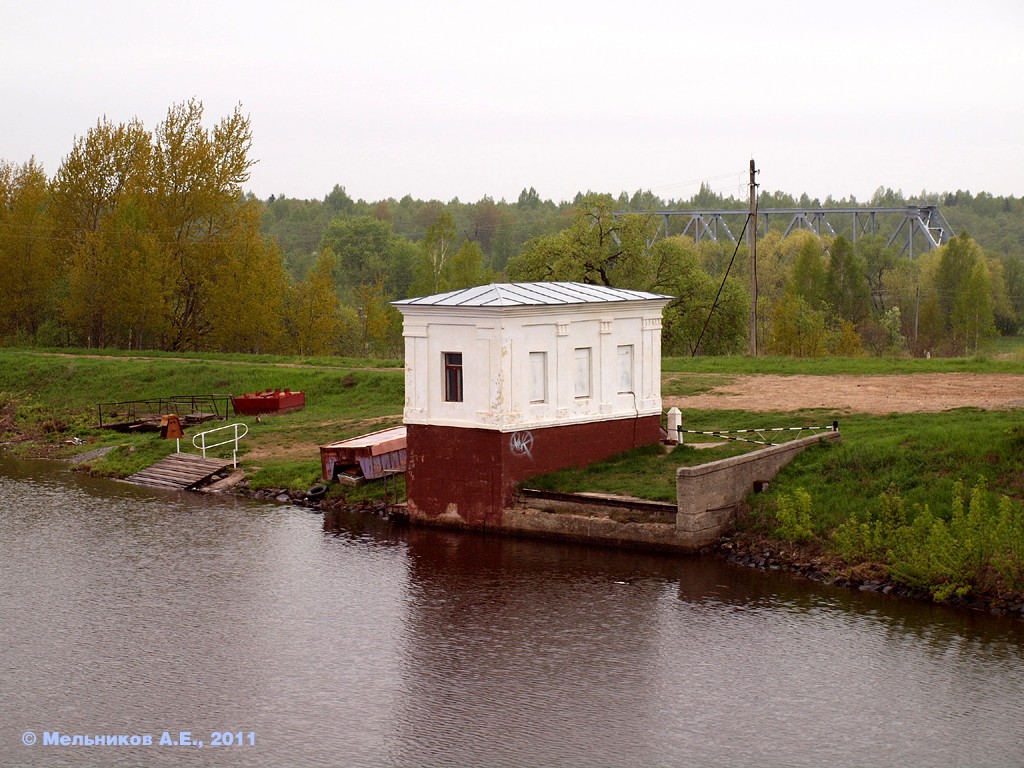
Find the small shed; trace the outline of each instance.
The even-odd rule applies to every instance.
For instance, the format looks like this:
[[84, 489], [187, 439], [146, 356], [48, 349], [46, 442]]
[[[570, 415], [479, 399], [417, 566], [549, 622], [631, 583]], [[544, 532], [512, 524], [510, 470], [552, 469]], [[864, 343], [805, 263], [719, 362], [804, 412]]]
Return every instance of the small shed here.
[[394, 302], [404, 318], [405, 358], [405, 422], [408, 428], [408, 495], [410, 516], [428, 519], [439, 517], [477, 527], [500, 522], [501, 510], [510, 503], [517, 482], [530, 476], [570, 466], [581, 466], [631, 448], [660, 441], [661, 311], [672, 297], [652, 293], [578, 283], [551, 282], [494, 284]]
[[364, 479], [380, 479], [389, 471], [405, 472], [407, 457], [406, 443], [407, 431], [404, 425], [320, 446], [323, 479], [328, 481], [337, 480], [344, 483], [356, 483]]

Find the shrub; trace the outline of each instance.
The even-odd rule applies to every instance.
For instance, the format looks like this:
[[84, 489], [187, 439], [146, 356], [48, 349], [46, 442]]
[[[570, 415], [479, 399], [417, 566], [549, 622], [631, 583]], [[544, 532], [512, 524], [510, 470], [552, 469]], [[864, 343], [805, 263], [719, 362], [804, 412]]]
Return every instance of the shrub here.
[[815, 534], [812, 525], [810, 512], [811, 506], [811, 496], [802, 488], [797, 488], [791, 497], [787, 495], [780, 496], [776, 513], [778, 524], [774, 534], [779, 538], [794, 542], [804, 542], [813, 539]]
[[867, 513], [863, 521], [853, 515], [832, 534], [836, 549], [850, 564], [872, 560], [887, 564], [894, 579], [910, 587], [927, 591], [938, 601], [984, 591], [1017, 591], [1024, 587], [1024, 519], [1020, 507], [1004, 496], [997, 501], [982, 477], [971, 490], [966, 506], [964, 484], [958, 480], [953, 489], [948, 520], [933, 513], [928, 505], [915, 505], [913, 521], [907, 522], [903, 503], [897, 493], [882, 494], [877, 515]]

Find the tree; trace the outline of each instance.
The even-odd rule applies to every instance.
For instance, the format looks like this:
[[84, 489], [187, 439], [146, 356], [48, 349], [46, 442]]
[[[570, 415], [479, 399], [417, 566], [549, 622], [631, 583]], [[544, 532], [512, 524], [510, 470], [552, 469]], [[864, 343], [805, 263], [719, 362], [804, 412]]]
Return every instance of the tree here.
[[[254, 353], [271, 352], [280, 349], [285, 337], [283, 326], [286, 298], [290, 284], [279, 248], [260, 236], [254, 221], [240, 226], [228, 256], [213, 275], [215, 287], [209, 302], [211, 332], [205, 345], [225, 351]], [[256, 211], [247, 206], [239, 215], [256, 218]]]
[[0, 161], [0, 274], [4, 275], [0, 283], [0, 336], [21, 335], [32, 341], [48, 314], [48, 293], [59, 278], [60, 272], [56, 256], [51, 246], [51, 221], [48, 210], [48, 183], [42, 168], [34, 159], [20, 166]]
[[168, 329], [165, 320], [168, 294], [163, 281], [169, 277], [158, 235], [152, 230], [156, 207], [151, 195], [152, 135], [136, 120], [115, 125], [104, 117], [77, 142], [58, 170], [52, 186], [52, 206], [59, 251], [65, 264], [68, 284], [62, 310], [76, 337], [89, 346], [119, 345], [137, 347]]
[[119, 346], [142, 348], [149, 340], [168, 331], [167, 310], [170, 293], [165, 265], [160, 256], [158, 242], [149, 228], [145, 207], [140, 201], [132, 198], [120, 201], [116, 208], [104, 216], [97, 230], [80, 234], [76, 239], [67, 270], [68, 290], [64, 305], [66, 319], [78, 336], [90, 347]]
[[354, 291], [355, 309], [359, 319], [359, 329], [361, 340], [361, 354], [366, 355], [392, 356], [399, 353], [402, 339], [401, 334], [402, 323], [400, 314], [388, 301], [383, 279], [379, 277], [371, 284], [362, 284]]
[[321, 249], [328, 248], [337, 256], [335, 276], [340, 296], [350, 302], [357, 286], [374, 283], [380, 276], [384, 281], [386, 290], [391, 296], [402, 297], [407, 296], [412, 280], [412, 270], [416, 248], [407, 240], [396, 235], [390, 222], [369, 216], [337, 217], [329, 223], [321, 241]]
[[790, 291], [803, 298], [813, 310], [823, 310], [827, 290], [826, 281], [827, 274], [824, 250], [821, 241], [815, 236], [809, 233], [805, 236], [801, 236], [792, 267], [789, 287]]
[[492, 281], [492, 274], [484, 268], [484, 253], [476, 241], [464, 240], [449, 262], [443, 276], [443, 280], [440, 290], [445, 291], [461, 289], [486, 284]]
[[772, 332], [769, 346], [775, 353], [800, 357], [818, 357], [826, 354], [826, 331], [824, 317], [821, 312], [812, 308], [804, 297], [795, 293], [789, 293], [776, 305], [772, 318]]
[[956, 296], [951, 316], [951, 323], [953, 331], [953, 338], [966, 349], [972, 347], [974, 354], [978, 353], [980, 339], [996, 334], [994, 322], [994, 308], [988, 268], [984, 259], [979, 259], [974, 263], [970, 274], [962, 288]]
[[616, 216], [611, 198], [607, 196], [588, 196], [577, 207], [570, 227], [556, 235], [537, 237], [526, 243], [521, 254], [508, 262], [507, 273], [512, 280], [564, 280], [619, 287], [633, 288], [646, 283], [651, 269], [649, 243], [655, 236], [655, 223], [648, 217], [635, 214]]
[[171, 265], [174, 287], [170, 308], [170, 330], [164, 342], [170, 349], [200, 349], [213, 328], [210, 306], [216, 287], [216, 276], [245, 250], [252, 227], [258, 227], [258, 217], [247, 216], [247, 208], [254, 205], [243, 198], [241, 185], [248, 180], [253, 161], [249, 157], [252, 141], [250, 119], [238, 108], [208, 131], [202, 124], [204, 108], [201, 102], [194, 100], [170, 107], [164, 122], [156, 128], [152, 180], [158, 232]]
[[339, 348], [342, 335], [342, 326], [339, 314], [341, 306], [335, 289], [334, 276], [336, 257], [329, 249], [322, 249], [313, 266], [301, 282], [290, 289], [286, 318], [292, 346], [300, 355], [325, 355], [335, 353]]
[[854, 249], [858, 257], [862, 258], [865, 269], [865, 273], [874, 310], [879, 313], [884, 312], [886, 308], [886, 277], [896, 265], [898, 260], [898, 255], [895, 249], [887, 245], [885, 238], [880, 235], [866, 235], [857, 239]]
[[748, 332], [749, 296], [740, 280], [729, 277], [718, 294], [721, 280], [711, 277], [702, 267], [696, 246], [689, 238], [672, 237], [655, 242], [651, 250], [651, 269], [644, 284], [629, 287], [674, 296], [664, 312], [663, 349], [669, 354], [692, 355], [696, 350], [703, 354], [725, 354], [738, 351], [745, 342]]
[[425, 236], [421, 244], [421, 256], [417, 264], [415, 281], [413, 289], [415, 293], [435, 294], [443, 290], [444, 277], [448, 263], [455, 251], [455, 241], [456, 233], [453, 218], [447, 210], [441, 210], [434, 222], [427, 227]]
[[857, 254], [851, 243], [843, 237], [839, 237], [833, 242], [830, 253], [824, 288], [824, 298], [836, 316], [856, 324], [864, 320], [870, 313], [870, 299], [867, 281], [865, 277], [866, 263]]

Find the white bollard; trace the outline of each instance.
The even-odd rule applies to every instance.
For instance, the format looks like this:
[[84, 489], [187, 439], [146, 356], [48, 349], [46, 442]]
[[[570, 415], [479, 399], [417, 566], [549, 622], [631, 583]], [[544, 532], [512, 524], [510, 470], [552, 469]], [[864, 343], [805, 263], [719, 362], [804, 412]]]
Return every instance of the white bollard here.
[[681, 442], [681, 412], [677, 407], [673, 407], [668, 410], [667, 427], [668, 441]]

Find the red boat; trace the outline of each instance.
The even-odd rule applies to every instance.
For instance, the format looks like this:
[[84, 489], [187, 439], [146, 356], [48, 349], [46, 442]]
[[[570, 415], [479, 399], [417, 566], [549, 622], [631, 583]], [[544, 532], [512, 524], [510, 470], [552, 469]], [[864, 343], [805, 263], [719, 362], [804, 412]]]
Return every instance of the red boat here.
[[269, 389], [264, 392], [255, 393], [232, 397], [232, 402], [235, 412], [240, 415], [251, 415], [273, 413], [282, 413], [302, 409], [305, 403], [304, 392], [293, 392], [289, 389]]

